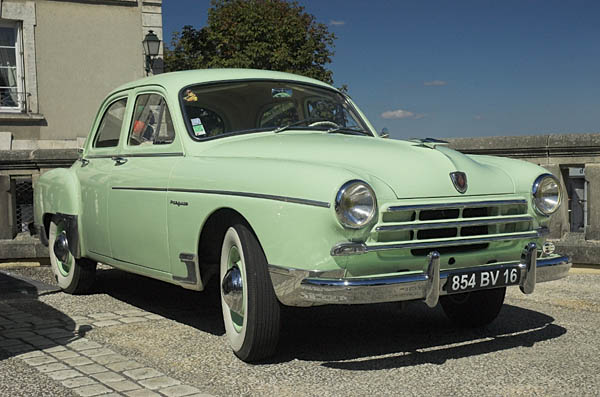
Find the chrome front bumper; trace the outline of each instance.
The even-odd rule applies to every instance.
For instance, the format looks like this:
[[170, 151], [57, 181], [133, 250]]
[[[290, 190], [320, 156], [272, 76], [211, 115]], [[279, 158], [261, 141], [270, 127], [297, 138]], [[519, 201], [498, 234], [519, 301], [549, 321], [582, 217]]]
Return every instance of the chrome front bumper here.
[[281, 303], [290, 306], [309, 306], [331, 304], [361, 304], [416, 300], [423, 300], [432, 308], [438, 303], [439, 296], [447, 294], [445, 286], [450, 274], [464, 271], [493, 270], [516, 266], [521, 270], [520, 289], [527, 294], [532, 293], [536, 283], [551, 281], [566, 277], [571, 266], [570, 258], [563, 256], [536, 259], [537, 249], [535, 243], [530, 243], [524, 250], [520, 261], [497, 263], [462, 269], [440, 271], [440, 256], [435, 250], [429, 254], [427, 267], [423, 273], [372, 278], [328, 278], [326, 273], [286, 268], [270, 265], [269, 269], [275, 292]]

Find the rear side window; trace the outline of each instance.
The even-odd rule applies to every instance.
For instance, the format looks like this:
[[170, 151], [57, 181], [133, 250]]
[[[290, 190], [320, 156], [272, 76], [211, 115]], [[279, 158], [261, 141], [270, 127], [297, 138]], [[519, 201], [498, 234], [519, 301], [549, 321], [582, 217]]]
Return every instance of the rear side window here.
[[147, 145], [169, 144], [174, 141], [175, 133], [172, 120], [166, 102], [163, 97], [157, 94], [142, 94], [137, 97], [135, 104], [133, 121], [130, 129], [128, 145]]
[[95, 141], [93, 146], [97, 148], [114, 147], [118, 146], [121, 129], [123, 123], [127, 101], [127, 99], [123, 98], [111, 104], [106, 110], [103, 116], [97, 132]]

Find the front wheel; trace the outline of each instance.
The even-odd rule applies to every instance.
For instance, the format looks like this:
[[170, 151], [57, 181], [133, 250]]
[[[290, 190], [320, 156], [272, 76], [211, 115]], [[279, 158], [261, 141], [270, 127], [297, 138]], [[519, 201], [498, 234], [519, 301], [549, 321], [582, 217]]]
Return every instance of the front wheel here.
[[440, 297], [440, 302], [444, 311], [448, 318], [460, 326], [469, 327], [482, 327], [492, 322], [498, 316], [504, 302], [506, 288], [500, 288], [462, 293]]
[[97, 263], [85, 258], [76, 259], [70, 251], [66, 232], [64, 224], [58, 217], [54, 217], [50, 225], [48, 243], [49, 253], [52, 271], [58, 284], [64, 292], [72, 294], [83, 294], [90, 291], [95, 279], [96, 267]]
[[236, 224], [226, 231], [223, 241], [220, 266], [220, 286], [222, 309], [227, 338], [234, 353], [242, 360], [248, 362], [256, 361], [268, 357], [274, 353], [279, 338], [280, 316], [280, 307], [274, 292], [268, 271], [266, 258], [258, 241], [252, 232], [244, 224]]

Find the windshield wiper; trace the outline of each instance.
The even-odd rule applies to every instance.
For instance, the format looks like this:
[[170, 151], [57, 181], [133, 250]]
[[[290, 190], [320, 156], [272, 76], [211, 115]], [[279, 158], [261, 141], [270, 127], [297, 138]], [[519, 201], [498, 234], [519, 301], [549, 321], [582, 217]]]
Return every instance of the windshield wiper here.
[[349, 127], [339, 127], [335, 128], [332, 128], [326, 131], [328, 133], [349, 133], [355, 135], [360, 134], [358, 135], [363, 135], [372, 136], [372, 134], [365, 130], [361, 128]]
[[276, 133], [282, 132], [294, 126], [300, 125], [300, 124], [319, 121], [323, 121], [325, 119], [311, 118], [307, 118], [305, 119], [299, 120], [295, 122], [291, 123], [278, 127], [272, 131]]

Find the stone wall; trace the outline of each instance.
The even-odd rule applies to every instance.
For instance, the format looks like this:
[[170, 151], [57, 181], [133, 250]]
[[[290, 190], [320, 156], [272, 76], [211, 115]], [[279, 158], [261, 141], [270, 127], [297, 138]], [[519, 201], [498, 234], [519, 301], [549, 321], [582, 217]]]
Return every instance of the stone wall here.
[[[557, 245], [557, 251], [571, 256], [574, 263], [589, 264], [598, 264], [600, 255], [600, 133], [589, 133], [587, 134], [557, 134], [510, 137], [512, 136], [494, 137], [462, 138], [447, 139], [451, 147], [464, 153], [472, 154], [502, 156], [520, 159], [541, 165], [558, 178], [568, 197], [559, 211], [552, 216], [550, 224], [550, 239]], [[581, 215], [579, 211], [584, 211], [585, 217], [582, 226], [573, 219]], [[582, 170], [579, 175], [573, 170]]]

